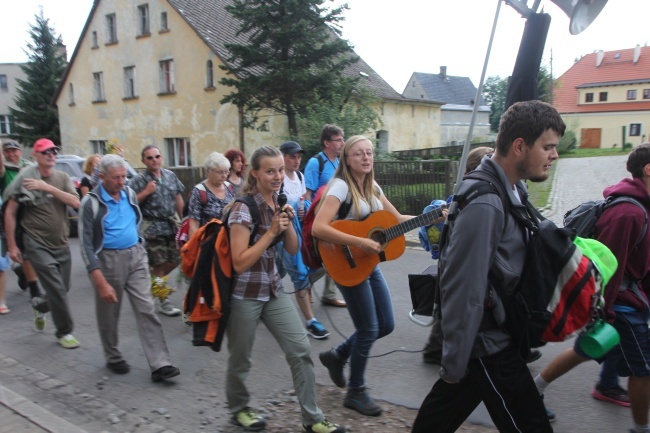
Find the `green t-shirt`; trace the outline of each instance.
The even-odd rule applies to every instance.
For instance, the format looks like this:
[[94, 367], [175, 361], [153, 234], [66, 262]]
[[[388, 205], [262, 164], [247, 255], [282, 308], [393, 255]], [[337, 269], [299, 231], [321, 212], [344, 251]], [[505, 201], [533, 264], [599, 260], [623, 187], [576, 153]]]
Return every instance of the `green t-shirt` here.
[[5, 162], [5, 172], [0, 178], [0, 194], [4, 193], [6, 188], [16, 177], [21, 169], [32, 164], [26, 161], [21, 159], [20, 164], [16, 165]]

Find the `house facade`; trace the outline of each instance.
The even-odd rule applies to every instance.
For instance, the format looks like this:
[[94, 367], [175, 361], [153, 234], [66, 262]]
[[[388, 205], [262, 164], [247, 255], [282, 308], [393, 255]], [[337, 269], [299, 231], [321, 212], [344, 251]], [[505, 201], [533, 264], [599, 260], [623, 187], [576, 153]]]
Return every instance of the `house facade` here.
[[[474, 102], [477, 90], [468, 77], [451, 76], [447, 75], [447, 66], [441, 66], [439, 74], [422, 73], [414, 72], [402, 94], [405, 98], [434, 102], [441, 105], [439, 125], [440, 131], [438, 145], [433, 147], [442, 146], [463, 145], [467, 139], [474, 107]], [[473, 131], [473, 137], [485, 137], [485, 142], [490, 133], [490, 109], [486, 102], [481, 98]]]
[[554, 106], [558, 109], [569, 129], [575, 132], [581, 148], [606, 148], [619, 147], [626, 142], [635, 146], [649, 140], [650, 132], [650, 46], [638, 46], [634, 48], [606, 52], [600, 51], [585, 55], [558, 79], [554, 92]]
[[[96, 0], [88, 18], [55, 99], [58, 108], [62, 143], [66, 152], [84, 155], [93, 152], [102, 154], [110, 143], [121, 142], [130, 161], [140, 161], [140, 149], [152, 143], [160, 148], [168, 166], [199, 166], [210, 153], [236, 147], [248, 154], [261, 145], [276, 145], [288, 135], [287, 119], [283, 116], [268, 114], [268, 131], [243, 129], [244, 115], [235, 106], [218, 102], [232, 90], [217, 83], [226, 75], [219, 67], [227, 57], [226, 43], [246, 43], [245, 37], [237, 34], [238, 24], [224, 8], [229, 0], [151, 0], [147, 2], [128, 0]], [[388, 150], [413, 147], [421, 148], [429, 146], [437, 133], [435, 125], [424, 130], [419, 123], [433, 116], [440, 105], [428, 102], [411, 101], [396, 92], [361, 59], [345, 73], [361, 76], [363, 82], [381, 99], [381, 126], [378, 131], [369, 131], [378, 137], [381, 146]]]
[[25, 80], [26, 76], [19, 63], [0, 63], [0, 141], [8, 140], [11, 133], [11, 118], [9, 112], [10, 107], [15, 109], [14, 100], [17, 96], [17, 79]]

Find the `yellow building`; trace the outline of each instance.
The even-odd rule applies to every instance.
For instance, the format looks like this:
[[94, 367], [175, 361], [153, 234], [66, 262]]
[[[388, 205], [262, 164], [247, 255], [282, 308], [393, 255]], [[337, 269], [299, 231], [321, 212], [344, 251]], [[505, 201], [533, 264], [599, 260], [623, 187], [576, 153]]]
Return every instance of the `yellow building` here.
[[[62, 143], [65, 152], [74, 154], [103, 153], [109, 141], [124, 144], [126, 158], [132, 161], [140, 161], [140, 151], [145, 145], [154, 144], [163, 152], [168, 166], [199, 166], [210, 152], [236, 147], [249, 154], [262, 144], [276, 145], [289, 134], [285, 116], [270, 115], [268, 132], [242, 128], [243, 114], [232, 104], [221, 105], [219, 101], [233, 90], [218, 84], [225, 74], [219, 67], [227, 57], [226, 43], [246, 43], [245, 37], [236, 35], [238, 24], [224, 8], [229, 0], [151, 0], [147, 2], [128, 0], [96, 0], [93, 6], [58, 91], [54, 99], [58, 108]], [[361, 59], [344, 73], [362, 77], [363, 84], [381, 99], [380, 113], [381, 127], [375, 133], [381, 147], [387, 150], [417, 149], [439, 146], [440, 104], [405, 98], [393, 89]]]
[[637, 47], [608, 52], [600, 51], [584, 56], [559, 78], [554, 93], [554, 104], [563, 118], [569, 130], [574, 130], [580, 147], [595, 148], [606, 148], [619, 147], [626, 142], [636, 146], [648, 140], [650, 124], [650, 47]]

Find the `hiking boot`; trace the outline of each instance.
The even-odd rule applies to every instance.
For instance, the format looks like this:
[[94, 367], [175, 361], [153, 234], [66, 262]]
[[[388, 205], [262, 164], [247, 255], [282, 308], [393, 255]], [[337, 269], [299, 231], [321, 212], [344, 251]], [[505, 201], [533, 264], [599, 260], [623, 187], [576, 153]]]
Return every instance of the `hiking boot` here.
[[382, 412], [382, 408], [367, 394], [365, 386], [358, 388], [349, 388], [344, 401], [344, 406], [367, 416], [379, 416]]
[[307, 325], [307, 331], [309, 335], [315, 339], [325, 339], [330, 335], [329, 331], [325, 328], [323, 326], [319, 321], [314, 319], [311, 323]]
[[630, 407], [630, 402], [629, 397], [627, 391], [618, 385], [612, 388], [607, 388], [603, 387], [599, 382], [592, 391], [592, 395], [595, 399], [625, 407]]
[[76, 338], [72, 335], [71, 334], [67, 334], [62, 337], [58, 339], [58, 342], [63, 348], [68, 349], [72, 349], [77, 348], [81, 345], [80, 344]]
[[303, 425], [303, 430], [308, 433], [345, 433], [345, 428], [332, 423], [325, 419], [324, 420], [311, 426], [307, 426]]
[[111, 363], [106, 362], [106, 367], [114, 373], [117, 374], [125, 374], [129, 372], [130, 371], [130, 367], [128, 363], [126, 361], [122, 360], [117, 362]]
[[346, 362], [339, 357], [335, 349], [331, 349], [331, 350], [319, 353], [319, 358], [322, 364], [328, 369], [329, 373], [331, 379], [337, 387], [342, 388], [346, 387], [346, 380], [344, 374], [344, 367]]
[[252, 409], [247, 407], [233, 415], [232, 422], [233, 424], [238, 425], [249, 431], [256, 431], [263, 430], [266, 426], [265, 420]]
[[161, 304], [159, 310], [160, 313], [170, 317], [173, 317], [181, 315], [182, 311], [179, 309], [174, 307], [168, 299], [163, 300], [165, 301], [161, 301]]
[[40, 331], [41, 331], [45, 328], [46, 322], [45, 317], [45, 313], [42, 313], [35, 309], [34, 310], [34, 320], [35, 328]]
[[164, 366], [152, 372], [151, 377], [152, 382], [158, 382], [166, 380], [174, 377], [179, 375], [180, 371], [178, 368], [171, 365], [167, 365], [169, 366]]

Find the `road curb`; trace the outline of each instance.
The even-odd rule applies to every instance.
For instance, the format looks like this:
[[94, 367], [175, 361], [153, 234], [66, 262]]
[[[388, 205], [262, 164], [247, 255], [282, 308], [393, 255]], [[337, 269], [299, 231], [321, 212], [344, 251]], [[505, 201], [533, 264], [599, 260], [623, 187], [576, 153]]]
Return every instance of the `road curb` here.
[[1, 385], [0, 386], [0, 403], [9, 409], [18, 414], [43, 430], [50, 433], [87, 433], [86, 430], [81, 429], [65, 420], [57, 416], [38, 405], [28, 400], [24, 397]]

